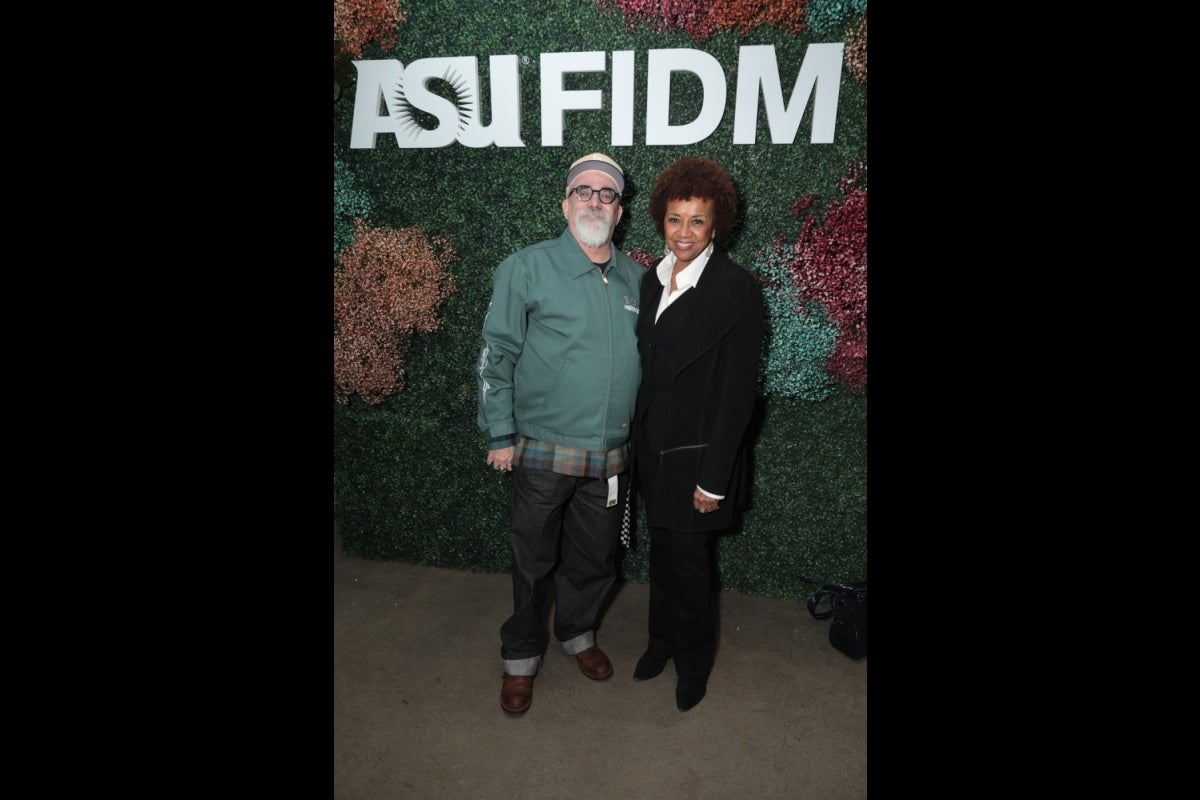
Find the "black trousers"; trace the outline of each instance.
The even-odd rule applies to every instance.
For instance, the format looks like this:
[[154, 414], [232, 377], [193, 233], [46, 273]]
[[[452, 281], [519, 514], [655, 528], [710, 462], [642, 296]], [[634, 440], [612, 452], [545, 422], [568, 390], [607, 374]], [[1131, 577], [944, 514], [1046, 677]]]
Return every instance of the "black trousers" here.
[[649, 560], [649, 641], [647, 652], [660, 659], [673, 658], [677, 677], [707, 678], [713, 667], [716, 649], [716, 598], [712, 590], [713, 535], [703, 533], [687, 533], [652, 527]]

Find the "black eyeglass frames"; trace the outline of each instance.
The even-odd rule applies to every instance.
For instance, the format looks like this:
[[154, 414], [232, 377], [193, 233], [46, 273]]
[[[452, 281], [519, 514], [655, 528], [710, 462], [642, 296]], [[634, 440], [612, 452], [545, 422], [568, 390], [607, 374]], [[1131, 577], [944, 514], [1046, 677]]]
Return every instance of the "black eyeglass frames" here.
[[570, 190], [568, 194], [574, 193], [581, 202], [588, 202], [592, 197], [593, 193], [598, 193], [600, 201], [605, 204], [611, 204], [620, 196], [618, 192], [610, 188], [597, 188], [586, 186], [578, 186]]

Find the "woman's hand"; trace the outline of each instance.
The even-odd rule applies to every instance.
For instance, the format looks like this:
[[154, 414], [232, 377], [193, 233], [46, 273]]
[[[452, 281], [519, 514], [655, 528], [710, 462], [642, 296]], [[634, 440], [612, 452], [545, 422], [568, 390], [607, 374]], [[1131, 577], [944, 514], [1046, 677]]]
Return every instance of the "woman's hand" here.
[[714, 511], [719, 507], [719, 501], [707, 495], [698, 488], [695, 488], [693, 496], [693, 507], [700, 513], [706, 513]]

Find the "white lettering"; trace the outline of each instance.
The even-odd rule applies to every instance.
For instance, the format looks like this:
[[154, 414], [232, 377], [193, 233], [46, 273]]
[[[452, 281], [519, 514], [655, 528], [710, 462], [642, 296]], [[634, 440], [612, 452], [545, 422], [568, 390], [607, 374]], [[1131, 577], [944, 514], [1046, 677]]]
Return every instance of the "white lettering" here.
[[[711, 54], [689, 49], [649, 50], [648, 59], [646, 128], [646, 145], [680, 145], [696, 143], [708, 137], [719, 125], [724, 112], [727, 82], [719, 62]], [[671, 73], [680, 71], [690, 72], [700, 77], [702, 88], [702, 106], [696, 118], [691, 123], [675, 126], [669, 124], [671, 88]]]
[[[473, 57], [422, 59], [412, 62], [407, 69], [397, 60], [354, 61], [358, 74], [351, 142], [351, 148], [374, 149], [377, 133], [392, 133], [400, 148], [433, 148], [446, 146], [456, 141], [470, 147], [484, 147], [494, 144], [503, 147], [524, 147], [520, 134], [520, 84], [517, 55], [490, 56], [492, 111], [492, 125], [484, 126], [480, 118], [481, 93], [477, 59]], [[442, 81], [451, 88], [455, 98], [453, 102], [429, 89], [434, 81]], [[414, 110], [434, 116], [439, 124], [428, 129], [415, 117]], [[381, 106], [386, 107], [386, 114], [380, 114]]]
[[634, 51], [619, 51], [613, 53], [612, 70], [612, 102], [611, 145], [616, 146], [632, 146], [634, 131], [634, 101], [635, 55]]
[[[467, 147], [525, 147], [520, 131], [521, 103], [519, 60], [517, 55], [494, 55], [489, 58], [491, 125], [481, 121], [482, 92], [477, 59], [472, 56], [419, 59], [405, 67], [399, 60], [352, 61], [358, 72], [351, 132], [351, 149], [374, 149], [379, 134], [391, 134], [399, 148], [437, 148], [457, 142]], [[775, 50], [772, 44], [740, 47], [732, 144], [755, 144], [758, 122], [760, 89], [772, 144], [793, 144], [811, 98], [813, 111], [810, 141], [815, 144], [834, 142], [844, 43], [809, 44], [788, 102], [784, 102]], [[679, 48], [647, 51], [646, 145], [685, 145], [711, 137], [723, 118], [727, 92], [727, 76], [714, 56], [698, 50]], [[567, 90], [565, 76], [569, 73], [603, 73], [608, 65], [604, 50], [572, 53], [542, 53], [540, 59], [541, 143], [546, 147], [562, 146], [567, 111], [591, 112], [603, 109], [604, 97], [601, 89]], [[614, 51], [611, 66], [611, 146], [632, 146], [634, 139], [635, 51]], [[670, 124], [672, 75], [677, 72], [690, 72], [701, 81], [701, 104], [693, 120], [679, 125]]]
[[542, 146], [561, 146], [563, 142], [563, 125], [566, 110], [597, 110], [602, 108], [602, 94], [600, 90], [565, 90], [564, 74], [570, 72], [603, 72], [606, 67], [606, 56], [603, 50], [577, 53], [542, 53], [540, 62], [541, 82], [541, 106]]
[[844, 43], [809, 44], [787, 108], [783, 106], [781, 86], [774, 47], [769, 45], [740, 47], [733, 139], [733, 144], [753, 144], [756, 140], [758, 87], [760, 82], [772, 144], [792, 144], [815, 85], [817, 89], [814, 105], [811, 143], [832, 143], [834, 139]]
[[352, 62], [357, 70], [355, 103], [350, 145], [352, 149], [374, 149], [377, 135], [387, 133], [395, 134], [398, 145], [402, 146], [395, 121], [387, 114], [379, 114], [385, 94], [401, 84], [403, 72], [401, 63], [396, 60], [376, 60], [362, 61], [356, 60]]

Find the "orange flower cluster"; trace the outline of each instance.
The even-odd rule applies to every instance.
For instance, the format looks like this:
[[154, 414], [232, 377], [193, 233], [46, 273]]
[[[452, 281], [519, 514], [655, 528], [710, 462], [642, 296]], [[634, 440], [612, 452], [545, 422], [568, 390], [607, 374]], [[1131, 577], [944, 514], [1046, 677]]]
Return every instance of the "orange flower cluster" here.
[[374, 40], [384, 51], [393, 48], [398, 41], [397, 26], [406, 20], [400, 8], [400, 0], [334, 0], [334, 44], [335, 60], [338, 55], [345, 54], [357, 59], [362, 57], [364, 45]]
[[437, 309], [457, 290], [454, 277], [445, 267], [458, 258], [447, 237], [425, 237], [420, 227], [396, 230], [371, 228], [362, 219], [355, 219], [355, 238], [339, 255], [334, 274], [334, 359], [335, 399], [344, 406], [355, 392], [366, 402], [375, 406], [404, 386], [405, 345], [409, 334], [434, 332], [442, 326]]
[[856, 22], [847, 27], [844, 53], [845, 65], [850, 75], [858, 82], [862, 84], [867, 84], [867, 17], [863, 16]]
[[770, 0], [764, 3], [760, 0], [715, 0], [710, 6], [709, 19], [717, 31], [734, 31], [743, 35], [763, 25], [771, 25], [793, 36], [800, 34], [808, 27], [805, 21], [805, 10], [807, 3], [802, 0]]

